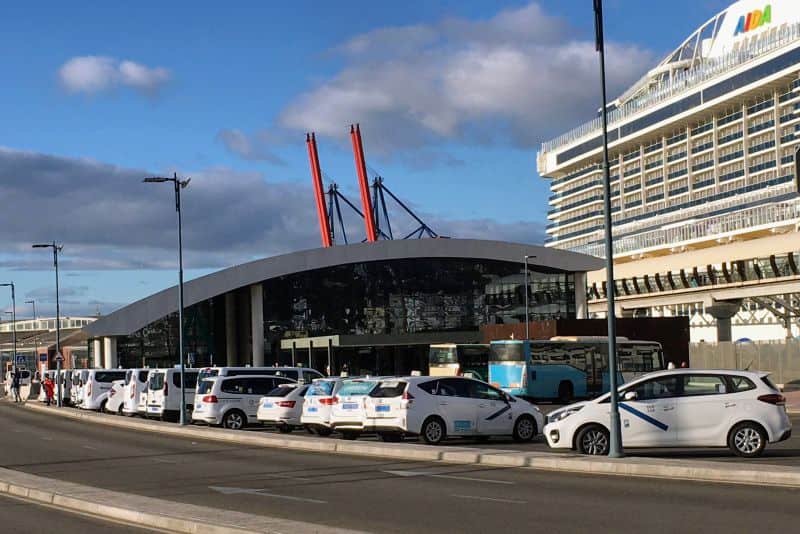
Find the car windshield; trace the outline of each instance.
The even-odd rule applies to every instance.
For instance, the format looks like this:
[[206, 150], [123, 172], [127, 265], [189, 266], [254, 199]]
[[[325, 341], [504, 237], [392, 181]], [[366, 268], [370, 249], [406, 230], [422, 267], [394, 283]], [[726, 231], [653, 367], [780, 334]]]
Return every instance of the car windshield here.
[[324, 380], [319, 380], [313, 382], [310, 386], [305, 396], [329, 396], [333, 394], [334, 384], [336, 384], [332, 381]]
[[203, 369], [199, 371], [198, 378], [199, 381], [202, 381], [203, 379], [216, 377], [219, 373], [219, 369], [213, 368]]
[[201, 394], [205, 394], [210, 392], [214, 385], [215, 379], [206, 379], [199, 382], [198, 385], [197, 393]]
[[361, 380], [357, 381], [345, 381], [338, 393], [338, 396], [345, 396], [368, 395], [377, 384], [377, 381], [366, 381]]

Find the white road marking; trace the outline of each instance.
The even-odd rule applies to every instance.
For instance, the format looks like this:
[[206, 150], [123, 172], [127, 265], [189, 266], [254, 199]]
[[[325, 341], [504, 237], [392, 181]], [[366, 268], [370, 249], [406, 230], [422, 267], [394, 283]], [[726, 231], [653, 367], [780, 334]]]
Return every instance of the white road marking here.
[[52, 437], [48, 437], [45, 436], [41, 437], [42, 440], [47, 441], [53, 441], [53, 439]]
[[171, 460], [161, 458], [152, 458], [153, 461], [163, 463], [174, 464], [178, 462]]
[[86, 445], [81, 446], [86, 449], [93, 450], [99, 450], [97, 449], [99, 448], [87, 445]]
[[478, 496], [464, 495], [453, 494], [451, 497], [459, 498], [464, 499], [477, 500], [493, 502], [512, 504], [527, 504], [527, 501], [514, 500], [510, 499], [494, 498]]
[[209, 486], [209, 489], [226, 495], [239, 494], [250, 494], [273, 498], [294, 501], [311, 503], [316, 504], [327, 504], [329, 501], [299, 497], [269, 493], [262, 489], [244, 488], [229, 487]]
[[468, 481], [495, 484], [514, 485], [514, 482], [494, 479], [488, 479], [455, 475], [439, 474], [426, 471], [405, 471], [391, 470], [382, 472], [402, 477], [410, 477], [427, 476], [427, 477]]

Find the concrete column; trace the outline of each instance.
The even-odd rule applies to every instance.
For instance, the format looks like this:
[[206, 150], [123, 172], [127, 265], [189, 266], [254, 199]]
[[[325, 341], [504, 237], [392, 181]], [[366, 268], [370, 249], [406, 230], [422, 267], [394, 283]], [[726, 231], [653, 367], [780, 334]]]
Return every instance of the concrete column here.
[[250, 315], [250, 307], [249, 288], [245, 288], [241, 291], [237, 291], [236, 297], [237, 311], [237, 320], [236, 324], [237, 332], [237, 350], [236, 365], [245, 365], [252, 364], [251, 350], [250, 345], [251, 326]]
[[738, 312], [741, 305], [741, 301], [715, 301], [713, 305], [705, 307], [705, 311], [717, 320], [717, 342], [728, 342], [732, 341], [732, 331], [731, 320]]
[[101, 338], [93, 339], [93, 364], [95, 368], [100, 368], [104, 365], [103, 350], [103, 344]]
[[229, 292], [225, 294], [225, 328], [226, 350], [226, 362], [228, 366], [237, 366], [238, 342], [238, 337], [236, 315], [236, 304], [235, 293]]
[[584, 319], [588, 318], [587, 294], [586, 290], [587, 280], [587, 274], [584, 272], [577, 272], [574, 274], [575, 288], [575, 297], [576, 319]]
[[265, 358], [264, 351], [265, 347], [264, 332], [263, 307], [263, 286], [259, 284], [250, 285], [251, 307], [251, 324], [252, 346], [252, 358], [253, 366], [259, 367], [265, 365], [264, 358]]
[[104, 368], [109, 369], [118, 368], [117, 341], [115, 337], [103, 337], [104, 353]]
[[310, 368], [312, 368], [313, 347], [313, 341], [309, 339], [308, 354], [308, 365], [306, 365]]

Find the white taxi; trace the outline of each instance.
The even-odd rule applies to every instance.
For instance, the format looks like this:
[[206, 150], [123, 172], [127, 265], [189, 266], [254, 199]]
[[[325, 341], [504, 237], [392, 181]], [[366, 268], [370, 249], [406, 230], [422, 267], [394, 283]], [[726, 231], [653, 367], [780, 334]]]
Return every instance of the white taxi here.
[[[623, 447], [729, 447], [734, 454], [744, 457], [760, 456], [767, 444], [789, 439], [792, 426], [785, 409], [785, 399], [768, 378], [768, 373], [728, 370], [676, 369], [651, 373], [621, 387], [619, 404]], [[550, 413], [544, 432], [550, 447], [574, 449], [584, 454], [607, 455], [609, 449], [610, 395], [606, 394], [594, 400], [572, 404]]]
[[305, 395], [302, 409], [301, 422], [305, 428], [322, 436], [327, 436], [332, 433], [331, 420], [332, 407], [338, 402], [337, 394], [344, 383], [344, 379], [337, 377], [314, 379]]
[[302, 426], [301, 419], [305, 396], [309, 387], [309, 384], [300, 384], [289, 383], [281, 384], [259, 400], [256, 419], [264, 425], [275, 426], [282, 433], [287, 433]]
[[405, 435], [419, 435], [428, 444], [438, 444], [451, 436], [487, 438], [491, 436], [512, 436], [515, 441], [522, 442], [531, 441], [544, 426], [544, 417], [537, 407], [526, 401], [512, 396], [482, 381], [463, 377], [449, 377], [439, 378], [427, 377], [408, 377], [382, 380], [365, 398], [364, 421], [364, 431], [376, 431], [384, 441], [397, 441]]

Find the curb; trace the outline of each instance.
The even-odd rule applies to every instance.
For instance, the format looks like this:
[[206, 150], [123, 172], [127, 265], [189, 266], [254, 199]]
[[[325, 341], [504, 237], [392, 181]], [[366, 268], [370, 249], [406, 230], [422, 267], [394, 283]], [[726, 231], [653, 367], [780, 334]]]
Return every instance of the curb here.
[[266, 516], [261, 516], [163, 500], [132, 494], [124, 493], [46, 478], [21, 472], [0, 468], [0, 493], [63, 510], [121, 523], [178, 533], [241, 534], [269, 533], [280, 534], [288, 532], [299, 534], [349, 534], [357, 531], [342, 529]]
[[140, 431], [157, 432], [163, 435], [207, 440], [244, 445], [310, 452], [320, 452], [415, 461], [440, 462], [504, 468], [518, 468], [600, 475], [630, 476], [686, 480], [717, 483], [776, 486], [800, 488], [800, 467], [778, 465], [730, 463], [696, 460], [630, 457], [619, 459], [599, 458], [567, 453], [527, 452], [512, 450], [487, 449], [460, 447], [434, 447], [426, 445], [327, 440], [302, 436], [292, 436], [230, 431], [222, 429], [198, 427], [181, 427], [172, 423], [144, 420], [68, 409], [62, 411], [36, 404], [25, 404], [27, 409], [77, 420]]

